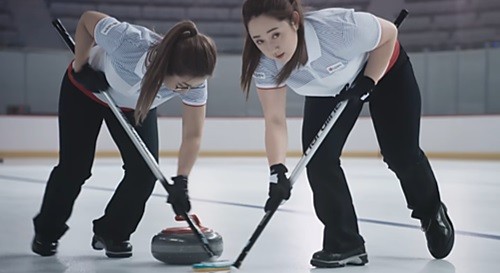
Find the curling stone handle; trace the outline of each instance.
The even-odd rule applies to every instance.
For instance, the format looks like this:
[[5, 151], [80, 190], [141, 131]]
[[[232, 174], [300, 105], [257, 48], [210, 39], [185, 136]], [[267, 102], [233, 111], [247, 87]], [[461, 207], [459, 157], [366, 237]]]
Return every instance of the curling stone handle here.
[[[196, 214], [193, 214], [189, 215], [189, 216], [198, 227], [202, 227], [201, 224], [201, 223], [197, 215]], [[184, 217], [180, 215], [176, 215], [175, 218], [176, 221], [185, 221]]]

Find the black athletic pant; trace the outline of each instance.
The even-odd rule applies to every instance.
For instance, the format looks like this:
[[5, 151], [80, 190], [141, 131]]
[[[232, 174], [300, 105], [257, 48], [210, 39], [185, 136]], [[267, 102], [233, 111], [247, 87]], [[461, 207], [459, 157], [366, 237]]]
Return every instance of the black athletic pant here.
[[[127, 240], [134, 231], [143, 215], [146, 203], [153, 190], [156, 179], [124, 130], [110, 109], [94, 101], [81, 92], [71, 83], [66, 73], [63, 79], [59, 101], [59, 163], [52, 171], [46, 187], [40, 212], [34, 219], [35, 233], [50, 240], [58, 240], [68, 228], [66, 222], [71, 215], [74, 203], [81, 190], [82, 186], [91, 175], [91, 170], [94, 159], [97, 139], [103, 120], [105, 121], [110, 133], [120, 152], [123, 162], [124, 176], [108, 204], [102, 217], [93, 221], [94, 225], [93, 230], [100, 235], [116, 240]], [[158, 134], [156, 110], [151, 110], [141, 126], [135, 128], [142, 139], [153, 155], [158, 161]], [[133, 124], [133, 112], [126, 112], [126, 118]]]
[[[409, 207], [413, 212], [412, 217], [419, 219], [429, 218], [437, 209], [440, 204], [440, 199], [436, 180], [429, 164], [419, 145], [419, 133], [421, 109], [421, 100], [418, 86], [414, 76], [412, 67], [405, 52], [401, 49], [400, 55], [396, 63], [378, 84], [369, 99], [370, 112], [383, 158], [391, 170], [396, 174], [399, 179]], [[339, 252], [349, 251], [364, 244], [364, 240], [359, 233], [357, 220], [350, 193], [340, 162], [341, 153], [347, 138], [353, 127], [362, 109], [362, 102], [350, 101], [341, 115], [307, 166], [307, 174], [313, 193], [314, 206], [317, 216], [324, 225], [324, 233], [323, 248], [328, 251]], [[302, 133], [303, 150], [305, 150], [337, 103], [336, 99], [321, 97], [306, 97]]]

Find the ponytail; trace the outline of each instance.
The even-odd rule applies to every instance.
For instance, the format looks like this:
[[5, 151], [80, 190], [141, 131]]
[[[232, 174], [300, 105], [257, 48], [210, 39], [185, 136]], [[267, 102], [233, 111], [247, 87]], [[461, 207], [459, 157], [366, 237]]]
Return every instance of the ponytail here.
[[198, 32], [195, 24], [191, 21], [186, 20], [178, 23], [166, 34], [162, 41], [152, 46], [149, 50], [146, 56], [146, 72], [142, 81], [141, 90], [134, 114], [136, 125], [144, 120], [157, 94], [163, 83], [166, 76], [176, 75], [181, 76], [204, 77], [212, 75], [215, 67], [216, 59], [216, 48], [214, 42], [207, 36]]

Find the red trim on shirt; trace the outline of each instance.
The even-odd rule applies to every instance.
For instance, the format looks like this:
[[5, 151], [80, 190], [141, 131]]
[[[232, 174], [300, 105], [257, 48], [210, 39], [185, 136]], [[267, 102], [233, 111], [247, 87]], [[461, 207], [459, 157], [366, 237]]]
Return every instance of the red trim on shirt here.
[[[93, 92], [87, 89], [76, 80], [73, 75], [73, 65], [72, 67], [73, 62], [71, 62], [68, 67], [67, 71], [68, 73], [68, 77], [71, 83], [80, 91], [85, 95], [94, 101], [104, 106], [109, 108], [108, 104], [105, 103], [95, 96]], [[125, 112], [130, 112], [135, 110], [133, 109], [124, 107], [120, 107], [121, 110]]]
[[397, 60], [399, 56], [400, 52], [400, 45], [398, 40], [396, 40], [396, 41], [393, 53], [391, 57], [390, 61], [385, 73], [387, 73], [393, 67]]

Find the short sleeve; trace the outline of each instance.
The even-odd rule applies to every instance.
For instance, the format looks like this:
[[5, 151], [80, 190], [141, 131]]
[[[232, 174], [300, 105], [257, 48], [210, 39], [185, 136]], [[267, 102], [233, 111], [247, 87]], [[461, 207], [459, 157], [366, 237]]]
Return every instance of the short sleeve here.
[[105, 50], [106, 52], [111, 53], [115, 51], [122, 43], [130, 24], [123, 22], [121, 22], [116, 19], [112, 17], [105, 17], [98, 22], [95, 27], [94, 32], [94, 38], [97, 44]]
[[190, 89], [188, 92], [180, 94], [181, 99], [185, 104], [193, 106], [201, 106], [206, 104], [207, 100], [207, 81], [205, 81], [201, 86], [194, 88]]
[[380, 41], [381, 35], [381, 27], [379, 22], [375, 16], [369, 13], [363, 12], [353, 12], [349, 14], [352, 15], [351, 16], [345, 25], [344, 30], [344, 41], [346, 46], [351, 52], [356, 53], [368, 52], [373, 50], [377, 46]]
[[276, 77], [279, 71], [274, 61], [270, 59], [262, 56], [259, 64], [253, 74], [254, 81], [257, 88], [268, 89], [276, 88], [284, 86], [284, 84], [278, 85], [276, 81]]

